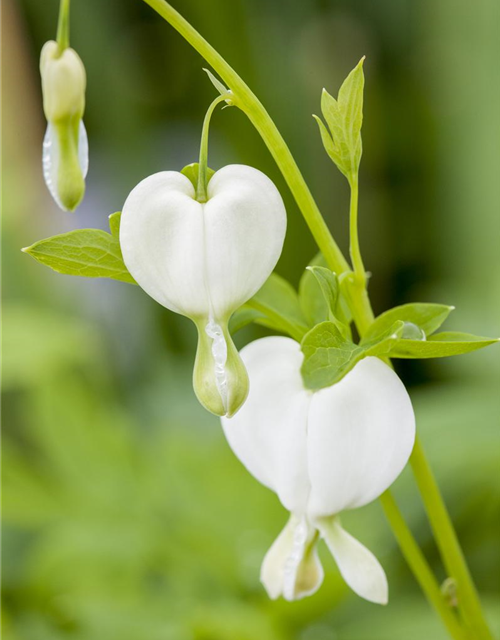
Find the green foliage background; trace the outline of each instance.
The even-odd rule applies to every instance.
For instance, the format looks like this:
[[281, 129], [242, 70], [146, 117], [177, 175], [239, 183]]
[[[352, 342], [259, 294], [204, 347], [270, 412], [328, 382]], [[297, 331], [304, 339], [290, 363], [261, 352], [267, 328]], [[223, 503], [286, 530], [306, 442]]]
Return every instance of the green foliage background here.
[[[42, 181], [41, 149], [44, 127], [37, 64], [42, 42], [55, 36], [57, 1], [5, 0], [3, 4], [3, 267], [3, 617], [5, 638], [16, 640], [361, 640], [438, 639], [446, 637], [408, 572], [377, 503], [344, 517], [349, 529], [374, 551], [388, 573], [392, 595], [387, 609], [360, 601], [345, 588], [330, 557], [322, 550], [327, 577], [318, 595], [296, 604], [268, 601], [258, 580], [260, 561], [287, 518], [274, 495], [256, 483], [231, 454], [216, 420], [198, 407], [190, 382], [196, 335], [189, 322], [157, 306], [137, 286], [59, 276], [35, 263], [18, 250], [43, 237], [81, 227], [107, 228], [107, 216], [120, 208], [133, 185], [154, 171], [181, 168], [197, 158], [202, 118], [215, 92], [201, 69], [205, 63], [140, 0], [73, 0], [72, 41], [89, 73], [86, 119], [91, 156], [86, 199], [76, 214], [63, 214], [51, 201]], [[494, 0], [460, 3], [450, 0], [355, 0], [211, 0], [177, 0], [176, 5], [240, 72], [267, 106], [290, 145], [337, 239], [346, 248], [348, 188], [324, 152], [311, 113], [318, 113], [322, 86], [332, 93], [363, 54], [367, 54], [360, 209], [361, 241], [376, 312], [409, 301], [443, 302], [458, 307], [444, 328], [498, 336], [499, 153], [498, 5]], [[495, 630], [499, 631], [500, 526], [498, 355], [496, 347], [450, 361], [398, 362], [400, 374], [411, 388], [422, 438], [438, 477]], [[295, 284], [316, 248], [266, 148], [240, 112], [232, 108], [216, 114], [212, 126], [209, 163], [214, 168], [239, 161], [264, 170], [279, 186], [289, 210], [289, 230], [278, 272]], [[397, 498], [438, 576], [445, 578], [409, 471], [395, 485]], [[239, 346], [267, 330], [253, 327], [238, 334]]]

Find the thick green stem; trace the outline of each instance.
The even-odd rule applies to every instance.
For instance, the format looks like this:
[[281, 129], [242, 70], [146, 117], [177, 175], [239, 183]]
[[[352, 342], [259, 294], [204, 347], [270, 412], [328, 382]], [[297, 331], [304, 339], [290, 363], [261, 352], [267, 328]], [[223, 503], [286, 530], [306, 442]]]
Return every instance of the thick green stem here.
[[[303, 215], [318, 246], [331, 269], [339, 275], [350, 270], [349, 265], [333, 238], [283, 138], [262, 104], [238, 75], [222, 57], [187, 21], [164, 0], [143, 0], [176, 29], [191, 45], [216, 71], [234, 95], [233, 103], [245, 112], [261, 136], [281, 171]], [[418, 547], [414, 539], [404, 523], [402, 516], [396, 517], [396, 511], [391, 508], [389, 521], [406, 558], [412, 558], [411, 567], [430, 601], [449, 629], [450, 620], [435, 597], [437, 585], [421, 554], [417, 562], [415, 552]], [[350, 303], [358, 331], [362, 335], [374, 319], [366, 288], [353, 286]], [[430, 494], [434, 497], [425, 504], [439, 530], [443, 523], [442, 512], [447, 512], [438, 491]], [[481, 630], [487, 629], [480, 608], [475, 609], [473, 639], [491, 638]], [[462, 599], [470, 599], [475, 590], [468, 572], [459, 572], [461, 582], [468, 585], [462, 589]], [[427, 490], [428, 478], [420, 463], [412, 466], [421, 491]], [[436, 537], [442, 541], [450, 538], [449, 532], [436, 531]], [[453, 563], [456, 571], [457, 559], [455, 554]], [[471, 602], [464, 607], [470, 611]], [[390, 502], [387, 497], [383, 501], [386, 505]], [[449, 525], [453, 532], [451, 521]]]
[[56, 37], [60, 53], [62, 53], [65, 49], [69, 47], [69, 20], [70, 0], [60, 0], [59, 16], [58, 20], [57, 37]]
[[204, 203], [208, 201], [207, 190], [207, 174], [208, 152], [208, 141], [209, 129], [211, 117], [217, 105], [229, 97], [226, 93], [217, 97], [211, 104], [208, 109], [203, 122], [200, 150], [198, 172], [198, 177], [196, 193], [196, 198], [200, 203]]
[[462, 617], [474, 640], [493, 640], [493, 637], [484, 618], [479, 598], [469, 571], [450, 517], [431, 468], [426, 458], [420, 442], [417, 437], [410, 461], [421, 494], [438, 547], [448, 574], [456, 583], [458, 606]]
[[384, 511], [405, 558], [408, 564], [429, 602], [440, 615], [452, 638], [456, 640], [466, 640], [467, 637], [456, 616], [446, 601], [423, 554], [412, 535], [390, 491], [386, 491], [380, 498]]

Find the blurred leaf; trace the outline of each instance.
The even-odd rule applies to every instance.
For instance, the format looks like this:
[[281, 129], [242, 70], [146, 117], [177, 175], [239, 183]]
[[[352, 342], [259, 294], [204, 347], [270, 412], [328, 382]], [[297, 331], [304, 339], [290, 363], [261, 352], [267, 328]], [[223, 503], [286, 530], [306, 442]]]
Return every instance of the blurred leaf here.
[[234, 314], [231, 321], [231, 330], [235, 331], [251, 321], [279, 332], [288, 334], [299, 342], [308, 330], [307, 323], [301, 309], [296, 291], [285, 279], [273, 272], [261, 289]]
[[410, 303], [395, 307], [379, 315], [370, 326], [365, 334], [361, 343], [362, 344], [375, 338], [376, 336], [385, 332], [398, 320], [414, 324], [422, 330], [427, 337], [438, 329], [455, 307], [440, 304], [428, 303]]
[[[95, 278], [105, 277], [133, 284], [137, 284], [128, 271], [123, 261], [120, 245], [117, 237], [98, 229], [84, 229], [73, 231], [39, 241], [22, 250], [39, 262], [62, 274]], [[115, 220], [112, 225], [117, 225]]]
[[5, 303], [3, 309], [2, 353], [3, 357], [3, 373], [2, 386], [4, 390], [19, 387], [37, 385], [55, 375], [65, 375], [70, 368], [81, 367], [91, 368], [96, 371], [102, 351], [102, 346], [92, 325], [70, 315], [42, 309], [32, 304]]
[[350, 180], [358, 171], [362, 153], [361, 131], [363, 116], [363, 92], [364, 84], [363, 65], [364, 59], [363, 57], [356, 67], [350, 73], [340, 88], [337, 101], [323, 88], [321, 100], [321, 111], [330, 131], [328, 131], [321, 120], [317, 116], [313, 116], [317, 121], [325, 150], [341, 172]]

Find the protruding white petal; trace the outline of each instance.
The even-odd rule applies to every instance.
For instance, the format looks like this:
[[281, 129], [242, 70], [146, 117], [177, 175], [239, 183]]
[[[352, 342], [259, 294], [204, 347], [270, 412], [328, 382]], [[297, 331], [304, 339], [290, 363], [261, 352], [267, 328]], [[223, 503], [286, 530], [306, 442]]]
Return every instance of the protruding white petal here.
[[310, 403], [308, 434], [308, 470], [312, 488], [309, 506], [310, 518], [337, 514], [344, 510], [359, 507], [373, 501], [392, 484], [407, 463], [413, 446], [415, 434], [415, 419], [410, 399], [404, 386], [393, 370], [377, 358], [370, 357], [363, 360], [338, 383], [315, 393]]
[[215, 173], [208, 184], [208, 202], [197, 203], [192, 183], [183, 175], [175, 172], [161, 172], [147, 178], [134, 188], [124, 205], [121, 218], [120, 241], [125, 264], [138, 283], [150, 296], [166, 307], [193, 318], [207, 317], [218, 322], [225, 319], [259, 289], [270, 274], [281, 253], [286, 227], [286, 214], [282, 200], [274, 184], [258, 170], [241, 165], [229, 165]]
[[292, 514], [288, 522], [265, 556], [261, 570], [261, 580], [269, 596], [273, 599], [283, 596], [287, 601], [296, 600], [312, 594], [317, 590], [323, 581], [324, 573], [317, 554], [316, 541], [317, 534], [315, 528], [310, 525], [305, 517], [298, 517]]
[[[43, 150], [42, 159], [44, 179], [48, 189], [57, 205], [63, 210], [69, 209], [62, 203], [58, 188], [60, 165], [60, 145], [56, 127], [50, 122], [47, 127], [43, 143]], [[77, 153], [78, 161], [83, 179], [87, 175], [89, 163], [89, 152], [88, 139], [85, 127], [82, 120], [80, 120], [78, 134], [78, 146]]]
[[282, 503], [290, 511], [301, 515], [306, 511], [309, 494], [309, 479], [307, 467], [307, 417], [311, 396], [303, 387], [300, 372], [302, 357], [299, 344], [291, 339], [283, 337], [267, 337], [251, 343], [242, 350], [240, 354], [249, 374], [250, 388], [247, 400], [238, 413], [231, 419], [222, 418], [221, 422], [229, 444], [239, 459], [258, 480], [277, 493]]
[[385, 605], [388, 601], [388, 585], [385, 573], [379, 562], [371, 552], [342, 528], [338, 518], [324, 518], [317, 523], [321, 533], [337, 564], [343, 578], [350, 588], [359, 596], [374, 603]]

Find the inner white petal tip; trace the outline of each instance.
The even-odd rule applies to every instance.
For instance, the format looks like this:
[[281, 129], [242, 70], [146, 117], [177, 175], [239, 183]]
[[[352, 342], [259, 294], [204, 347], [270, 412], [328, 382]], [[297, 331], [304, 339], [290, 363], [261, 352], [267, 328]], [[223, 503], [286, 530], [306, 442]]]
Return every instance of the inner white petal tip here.
[[210, 319], [205, 327], [205, 332], [212, 341], [211, 351], [214, 362], [214, 371], [217, 389], [221, 398], [222, 404], [225, 412], [225, 416], [228, 417], [228, 381], [225, 367], [227, 360], [227, 344], [221, 327], [212, 319]]

